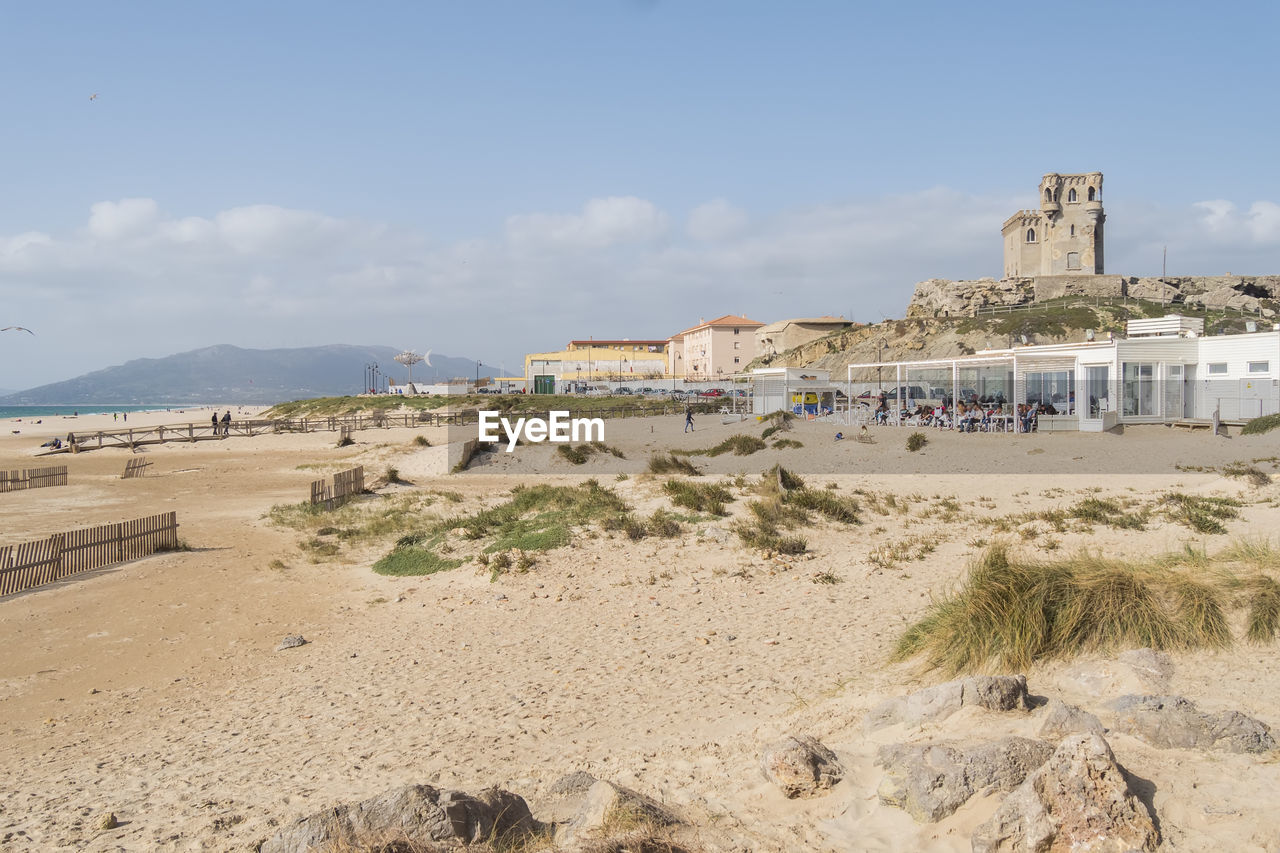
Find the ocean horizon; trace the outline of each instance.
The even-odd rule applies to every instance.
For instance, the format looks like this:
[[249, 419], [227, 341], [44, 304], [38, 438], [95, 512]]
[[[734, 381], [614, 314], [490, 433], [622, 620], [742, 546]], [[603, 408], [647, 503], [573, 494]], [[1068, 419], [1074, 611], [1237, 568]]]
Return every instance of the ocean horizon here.
[[87, 403], [67, 405], [46, 405], [0, 406], [0, 420], [40, 418], [49, 417], [72, 417], [84, 415], [155, 411], [170, 411], [177, 413], [205, 408], [212, 404], [188, 404], [178, 405], [161, 403], [147, 404], [130, 404]]

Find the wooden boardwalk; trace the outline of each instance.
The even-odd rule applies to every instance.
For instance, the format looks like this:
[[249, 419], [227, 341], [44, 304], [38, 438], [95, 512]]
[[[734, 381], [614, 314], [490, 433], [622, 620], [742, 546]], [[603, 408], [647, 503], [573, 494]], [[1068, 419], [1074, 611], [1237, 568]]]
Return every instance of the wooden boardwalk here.
[[[275, 433], [350, 432], [370, 429], [438, 427], [476, 425], [479, 420], [478, 410], [469, 409], [458, 412], [423, 411], [386, 413], [380, 412], [312, 418], [280, 419], [247, 419], [230, 421], [225, 435], [221, 424], [216, 428], [209, 422], [176, 424], [76, 433], [78, 452], [113, 447], [133, 450], [142, 446], [176, 442], [221, 441], [234, 437], [248, 437]], [[660, 416], [684, 413], [684, 404], [660, 407], [622, 407], [569, 412], [570, 417], [628, 418]], [[692, 403], [695, 413], [706, 414], [721, 403]], [[508, 416], [549, 418], [549, 411], [522, 412]], [[44, 456], [73, 452], [69, 445], [49, 450], [35, 455]]]

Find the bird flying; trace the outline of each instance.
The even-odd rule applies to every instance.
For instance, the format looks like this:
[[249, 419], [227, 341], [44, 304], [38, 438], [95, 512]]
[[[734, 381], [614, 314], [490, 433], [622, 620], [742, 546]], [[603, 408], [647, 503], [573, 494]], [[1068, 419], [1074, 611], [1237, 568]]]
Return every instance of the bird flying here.
[[19, 326], [10, 326], [6, 327], [0, 328], [0, 332], [4, 331], [15, 330], [27, 331], [30, 334], [34, 335], [34, 332], [27, 328]]
[[89, 96], [89, 100], [92, 101], [98, 99], [99, 95], [98, 93], [94, 93]]

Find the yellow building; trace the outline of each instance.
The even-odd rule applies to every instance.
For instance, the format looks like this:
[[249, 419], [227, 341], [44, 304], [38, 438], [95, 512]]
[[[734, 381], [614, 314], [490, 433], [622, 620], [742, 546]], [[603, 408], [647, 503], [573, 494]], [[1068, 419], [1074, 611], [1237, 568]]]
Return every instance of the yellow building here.
[[564, 385], [584, 384], [598, 381], [629, 382], [662, 378], [666, 371], [666, 340], [633, 340], [629, 339], [609, 340], [586, 339], [571, 341], [564, 350], [526, 354], [525, 371], [526, 386], [536, 393], [554, 393], [565, 390]]

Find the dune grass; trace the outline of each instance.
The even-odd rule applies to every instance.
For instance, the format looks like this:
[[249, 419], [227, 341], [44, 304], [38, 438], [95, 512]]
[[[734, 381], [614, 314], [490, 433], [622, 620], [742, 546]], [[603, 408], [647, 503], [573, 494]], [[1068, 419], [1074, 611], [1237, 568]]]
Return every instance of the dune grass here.
[[908, 435], [906, 443], [906, 449], [910, 452], [917, 452], [928, 444], [928, 438], [925, 433], [917, 431]]
[[1245, 423], [1241, 431], [1241, 435], [1245, 435], [1264, 434], [1280, 427], [1280, 414], [1273, 414], [1252, 419]]
[[705, 456], [714, 457], [732, 452], [736, 456], [747, 456], [764, 449], [768, 446], [763, 438], [742, 434], [738, 434], [728, 437], [712, 448], [687, 450], [677, 449], [670, 452], [674, 455], [683, 456]]
[[790, 448], [799, 449], [804, 447], [803, 443], [797, 440], [788, 438], [784, 438], [775, 440], [772, 446], [775, 449], [786, 449]]
[[726, 515], [725, 505], [735, 500], [732, 493], [722, 485], [710, 483], [700, 483], [671, 479], [664, 484], [664, 490], [674, 505], [686, 508], [700, 513], [704, 512], [716, 516]]
[[562, 444], [557, 447], [557, 453], [573, 464], [578, 465], [584, 464], [587, 460], [597, 454], [610, 454], [617, 458], [625, 459], [625, 455], [622, 450], [599, 441], [595, 441], [576, 445], [568, 444]]
[[427, 574], [460, 565], [462, 561], [439, 556], [446, 551], [448, 535], [460, 530], [463, 539], [479, 543], [482, 554], [547, 551], [567, 545], [572, 539], [572, 528], [629, 512], [629, 506], [617, 495], [593, 479], [577, 486], [516, 486], [506, 502], [470, 515], [436, 519], [417, 531], [401, 537], [393, 549], [375, 565], [375, 571], [386, 574]]
[[666, 454], [656, 454], [651, 457], [648, 463], [648, 472], [655, 474], [666, 474], [673, 473], [694, 476], [701, 475], [698, 470], [692, 463], [672, 453]]
[[760, 498], [747, 504], [749, 515], [734, 522], [733, 529], [746, 546], [766, 551], [787, 554], [805, 553], [808, 546], [805, 536], [787, 532], [811, 523], [813, 511], [833, 521], [850, 524], [860, 523], [859, 506], [856, 500], [827, 489], [817, 490], [807, 487], [802, 478], [779, 465], [775, 465], [763, 474], [754, 487]]
[[1185, 525], [1195, 531], [1208, 534], [1219, 534], [1227, 532], [1223, 521], [1238, 518], [1238, 510], [1243, 504], [1234, 498], [1189, 495], [1182, 493], [1166, 493], [1159, 499], [1159, 504], [1171, 520]]
[[1069, 658], [1089, 651], [1145, 647], [1170, 650], [1225, 648], [1233, 643], [1227, 614], [1238, 607], [1247, 610], [1246, 638], [1252, 642], [1272, 642], [1280, 625], [1280, 584], [1262, 570], [1280, 569], [1280, 556], [1269, 543], [1245, 543], [1211, 557], [1194, 551], [1136, 562], [1109, 559], [1087, 551], [1054, 561], [1040, 561], [1014, 556], [1005, 544], [992, 545], [970, 566], [966, 580], [954, 593], [934, 602], [923, 617], [908, 628], [899, 641], [892, 658], [899, 661], [920, 657], [928, 668], [955, 674], [991, 670], [1022, 671], [1038, 661]]

